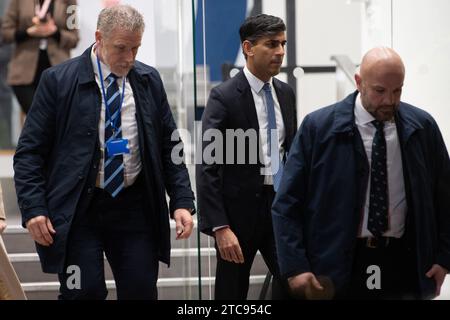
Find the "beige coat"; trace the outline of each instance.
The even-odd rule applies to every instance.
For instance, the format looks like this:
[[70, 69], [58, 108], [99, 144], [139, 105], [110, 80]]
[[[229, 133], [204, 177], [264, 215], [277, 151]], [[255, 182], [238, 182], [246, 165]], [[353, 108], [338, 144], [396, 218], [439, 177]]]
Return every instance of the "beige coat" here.
[[[70, 49], [75, 48], [78, 42], [78, 29], [68, 30], [67, 23], [73, 21], [73, 13], [69, 14], [67, 12], [68, 6], [76, 4], [76, 0], [52, 0], [55, 2], [53, 18], [60, 32], [61, 36], [59, 44], [53, 37], [48, 38], [48, 47], [47, 49], [51, 65], [56, 65], [70, 58]], [[32, 83], [35, 76], [39, 54], [39, 46], [40, 40], [37, 38], [29, 38], [24, 41], [16, 45], [12, 58], [8, 67], [8, 72], [7, 81], [9, 85], [27, 85]], [[8, 43], [14, 43], [16, 30], [26, 30], [33, 24], [32, 19], [35, 15], [35, 1], [31, 0], [10, 0], [10, 4], [4, 15], [1, 32], [3, 36], [3, 42]]]
[[[7, 252], [6, 252], [1, 235], [0, 236], [0, 300], [25, 300], [26, 297], [23, 291], [19, 280], [8, 258]], [[5, 212], [3, 202], [2, 189], [0, 184], [0, 217], [5, 218]]]

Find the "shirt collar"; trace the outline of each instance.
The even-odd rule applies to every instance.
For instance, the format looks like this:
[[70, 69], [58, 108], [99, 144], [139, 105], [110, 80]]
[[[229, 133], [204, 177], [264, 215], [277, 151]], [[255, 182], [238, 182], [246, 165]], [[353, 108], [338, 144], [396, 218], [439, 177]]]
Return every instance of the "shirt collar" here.
[[365, 125], [371, 123], [371, 122], [376, 119], [363, 107], [360, 95], [360, 93], [358, 93], [358, 94], [355, 101], [355, 110], [354, 108], [355, 120], [356, 124], [361, 125]]
[[[254, 75], [251, 72], [247, 67], [248, 66], [245, 66], [243, 71], [248, 81], [250, 86], [255, 92], [259, 94], [263, 88], [265, 82], [262, 81]], [[273, 88], [273, 78], [271, 78], [268, 82]]]
[[[91, 60], [93, 67], [94, 72], [97, 77], [100, 78], [97, 61], [97, 56], [95, 52], [95, 48], [96, 46], [95, 43], [92, 47], [91, 54]], [[110, 68], [105, 64], [101, 61], [100, 60], [101, 69], [104, 80], [104, 81], [107, 79], [111, 72]]]

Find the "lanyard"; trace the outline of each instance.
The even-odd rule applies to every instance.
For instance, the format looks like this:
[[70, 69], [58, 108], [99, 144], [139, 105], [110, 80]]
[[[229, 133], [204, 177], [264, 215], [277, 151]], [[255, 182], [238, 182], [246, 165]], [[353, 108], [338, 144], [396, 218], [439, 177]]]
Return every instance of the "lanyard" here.
[[45, 0], [42, 6], [39, 5], [39, 1], [37, 1], [37, 3], [35, 7], [35, 13], [40, 19], [44, 19], [47, 12], [49, 8], [50, 4], [52, 0]]
[[[118, 131], [117, 122], [119, 118], [120, 117], [117, 117], [114, 122], [111, 116], [112, 116], [110, 112], [105, 89], [102, 71], [101, 67], [100, 60], [97, 53], [97, 62], [102, 90], [103, 97], [105, 102], [105, 107], [107, 115], [110, 120], [113, 132], [113, 136], [114, 136], [116, 131]], [[119, 108], [119, 115], [122, 108], [125, 94], [125, 86], [126, 78], [125, 76], [122, 82], [123, 82], [121, 101]]]

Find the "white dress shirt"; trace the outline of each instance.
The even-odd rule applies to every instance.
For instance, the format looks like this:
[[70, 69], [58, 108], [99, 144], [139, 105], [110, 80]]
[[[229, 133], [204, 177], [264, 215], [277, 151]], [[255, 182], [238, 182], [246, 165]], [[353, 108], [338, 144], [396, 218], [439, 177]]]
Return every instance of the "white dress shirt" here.
[[[133, 184], [141, 170], [142, 166], [139, 150], [138, 131], [136, 117], [136, 107], [133, 92], [129, 81], [126, 81], [126, 77], [116, 79], [121, 94], [122, 94], [123, 82], [125, 79], [125, 95], [121, 111], [121, 118], [122, 138], [129, 141], [128, 147], [131, 153], [123, 155], [124, 167], [124, 182], [125, 188]], [[99, 125], [99, 137], [101, 152], [101, 158], [97, 180], [97, 187], [104, 188], [104, 152], [105, 148], [104, 144], [105, 132], [105, 103], [102, 91], [97, 61], [97, 57], [95, 53], [95, 44], [91, 53], [91, 59], [93, 66], [96, 81], [98, 85], [102, 98], [102, 104]], [[111, 72], [108, 66], [100, 62], [104, 80], [105, 90], [108, 85], [107, 79]]]
[[[404, 233], [407, 208], [403, 171], [401, 150], [396, 125], [394, 121], [388, 121], [384, 123], [384, 131], [386, 142], [387, 150], [388, 196], [389, 200], [388, 217], [388, 229], [382, 236], [400, 238]], [[376, 129], [371, 122], [376, 119], [363, 107], [359, 93], [355, 103], [354, 116], [355, 114], [355, 121], [362, 139], [370, 166], [371, 164], [372, 144]], [[359, 237], [366, 237], [373, 236], [367, 227], [369, 208], [370, 182], [370, 175], [366, 193], [366, 199], [364, 209], [364, 213], [360, 229]]]
[[[268, 117], [265, 94], [263, 88], [265, 83], [252, 74], [246, 66], [244, 68], [244, 73], [250, 85], [256, 110], [258, 120], [259, 128], [260, 143], [262, 152], [263, 153], [261, 158], [267, 170], [263, 170], [267, 173], [264, 178], [264, 184], [269, 185], [273, 185], [273, 179], [271, 169], [271, 160], [268, 151], [267, 128], [268, 130]], [[272, 95], [274, 102], [276, 121], [278, 136], [278, 142], [280, 154], [280, 159], [283, 159], [284, 151], [283, 145], [285, 138], [285, 129], [280, 106], [273, 84], [273, 79], [271, 78], [269, 82], [271, 86]]]
[[[258, 120], [260, 143], [263, 156], [259, 155], [267, 169], [263, 172], [268, 174], [264, 176], [264, 185], [273, 185], [273, 177], [271, 171], [271, 160], [268, 154], [268, 143], [267, 139], [268, 117], [265, 95], [263, 88], [265, 83], [252, 74], [248, 69], [246, 65], [244, 68], [244, 73], [250, 85], [256, 110]], [[271, 90], [274, 103], [275, 112], [278, 135], [278, 139], [280, 155], [280, 159], [283, 159], [284, 151], [283, 145], [285, 137], [285, 129], [279, 102], [273, 84], [273, 79], [270, 79]], [[217, 226], [212, 229], [213, 232], [228, 226]]]

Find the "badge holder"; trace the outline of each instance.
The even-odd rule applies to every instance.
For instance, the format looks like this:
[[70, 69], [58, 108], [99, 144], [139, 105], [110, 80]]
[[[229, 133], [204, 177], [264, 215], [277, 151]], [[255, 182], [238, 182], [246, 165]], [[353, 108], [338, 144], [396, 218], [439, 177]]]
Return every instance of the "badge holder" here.
[[106, 147], [108, 155], [108, 157], [112, 157], [118, 155], [120, 155], [129, 154], [130, 152], [128, 145], [129, 141], [128, 139], [115, 139], [117, 140], [113, 140], [106, 143]]

